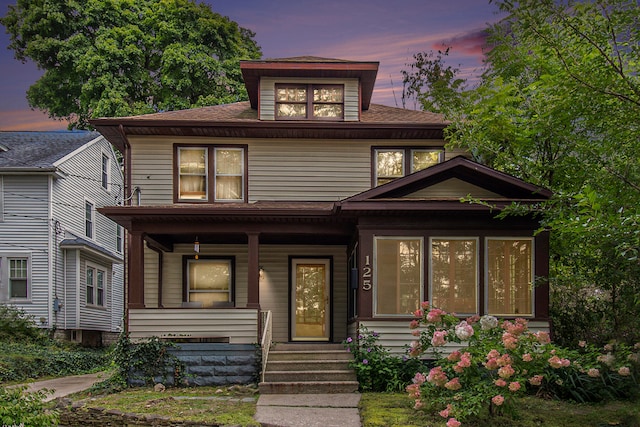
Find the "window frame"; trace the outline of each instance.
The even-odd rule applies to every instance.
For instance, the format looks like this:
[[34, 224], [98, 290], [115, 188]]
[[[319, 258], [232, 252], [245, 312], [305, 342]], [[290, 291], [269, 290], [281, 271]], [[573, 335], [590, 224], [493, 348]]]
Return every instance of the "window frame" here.
[[[247, 203], [248, 197], [248, 145], [244, 144], [174, 144], [173, 155], [173, 202], [177, 204], [185, 203], [194, 204], [221, 203]], [[215, 154], [218, 149], [236, 149], [242, 152], [242, 197], [239, 199], [217, 199], [216, 194], [216, 158]], [[180, 197], [180, 150], [185, 149], [206, 149], [206, 166], [205, 170], [206, 176], [205, 181], [207, 189], [205, 199], [186, 199]]]
[[[8, 302], [27, 302], [31, 300], [31, 255], [15, 254], [11, 254], [3, 258], [6, 260], [7, 295]], [[26, 294], [24, 297], [20, 296], [12, 297], [12, 280], [17, 279], [12, 277], [12, 261], [24, 261], [26, 270], [25, 285]], [[0, 269], [2, 266], [0, 263]]]
[[101, 185], [103, 189], [109, 193], [111, 193], [111, 158], [105, 151], [101, 151]]
[[392, 178], [390, 182], [419, 171], [413, 171], [413, 153], [417, 151], [434, 152], [439, 152], [438, 164], [444, 162], [445, 151], [444, 147], [404, 146], [372, 146], [371, 165], [371, 180], [372, 188], [385, 184], [378, 184], [378, 152], [403, 151], [402, 168], [403, 172], [402, 176], [396, 178]]
[[[316, 84], [312, 83], [276, 83], [274, 86], [274, 118], [278, 121], [304, 120], [321, 121], [344, 121], [345, 113], [345, 84], [320, 83]], [[324, 88], [340, 88], [342, 92], [342, 102], [318, 102], [314, 101], [313, 93], [314, 89], [321, 89]], [[306, 101], [278, 101], [277, 93], [278, 89], [286, 89], [288, 88], [304, 88], [306, 92]], [[341, 116], [331, 117], [314, 116], [314, 105], [342, 105]], [[297, 116], [293, 117], [287, 116], [280, 116], [278, 113], [278, 105], [282, 104], [301, 105], [305, 105], [305, 116]]]
[[96, 226], [95, 221], [96, 217], [95, 212], [95, 203], [91, 200], [85, 198], [84, 215], [84, 233], [87, 238], [94, 240], [95, 238], [95, 230]]
[[[84, 279], [85, 291], [85, 303], [86, 307], [105, 309], [107, 308], [108, 282], [108, 270], [102, 266], [89, 262], [85, 262], [85, 275]], [[99, 273], [102, 273], [102, 288], [100, 288], [98, 279], [100, 275]], [[90, 285], [88, 279], [90, 270], [92, 279], [92, 280]], [[102, 294], [100, 297], [100, 289], [102, 290]], [[89, 298], [91, 295], [91, 301]]]
[[[536, 256], [535, 238], [527, 236], [486, 236], [484, 240], [484, 308], [484, 314], [489, 314], [493, 316], [505, 318], [514, 317], [531, 318], [535, 318], [536, 314], [536, 295], [535, 288]], [[530, 242], [531, 246], [530, 268], [531, 272], [530, 283], [530, 314], [514, 313], [489, 313], [489, 256], [489, 240], [500, 240], [507, 241], [526, 240]]]
[[[216, 255], [199, 255], [197, 260], [194, 255], [183, 255], [182, 260], [182, 303], [190, 303], [189, 296], [191, 292], [190, 287], [189, 268], [190, 262], [218, 260], [229, 262], [230, 275], [229, 282], [229, 300], [226, 302], [221, 302], [225, 305], [229, 304], [229, 307], [236, 307], [236, 278], [237, 274], [236, 267], [236, 256]], [[205, 307], [209, 309], [213, 307]]]
[[425, 297], [425, 288], [424, 284], [425, 274], [425, 259], [424, 244], [425, 240], [424, 236], [408, 235], [373, 235], [373, 308], [372, 313], [375, 318], [402, 318], [412, 315], [409, 313], [395, 313], [391, 314], [378, 312], [378, 284], [379, 280], [378, 261], [378, 247], [377, 242], [380, 240], [393, 240], [397, 241], [410, 240], [418, 240], [420, 243], [420, 264], [418, 268], [420, 273], [419, 284], [419, 295], [416, 307], [417, 310]]
[[[485, 286], [483, 287], [480, 280], [481, 276], [480, 265], [481, 253], [482, 249], [479, 236], [441, 236], [434, 235], [429, 236], [428, 261], [428, 289], [429, 301], [433, 302], [434, 297], [433, 286], [433, 257], [432, 253], [433, 247], [433, 240], [446, 240], [450, 241], [454, 240], [459, 241], [475, 241], [476, 246], [475, 261], [475, 280], [474, 287], [475, 291], [474, 300], [475, 311], [469, 313], [446, 309], [446, 311], [455, 312], [458, 314], [466, 316], [480, 314], [480, 309], [479, 298], [480, 293], [487, 294], [484, 290]], [[437, 306], [438, 309], [443, 307]]]

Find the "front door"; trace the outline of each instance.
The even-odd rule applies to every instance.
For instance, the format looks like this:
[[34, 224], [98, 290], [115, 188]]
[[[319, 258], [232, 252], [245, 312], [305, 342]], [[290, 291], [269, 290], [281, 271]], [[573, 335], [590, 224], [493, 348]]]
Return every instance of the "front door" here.
[[330, 303], [331, 299], [330, 290], [331, 265], [329, 259], [308, 259], [301, 258], [292, 260], [291, 274], [292, 282], [291, 315], [291, 341], [330, 341]]

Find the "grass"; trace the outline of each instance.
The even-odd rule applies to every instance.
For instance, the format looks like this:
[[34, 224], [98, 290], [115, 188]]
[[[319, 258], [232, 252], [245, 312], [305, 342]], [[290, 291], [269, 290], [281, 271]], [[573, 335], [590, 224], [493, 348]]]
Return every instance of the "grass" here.
[[[260, 426], [253, 418], [258, 395], [254, 387], [235, 387], [226, 388], [200, 387], [190, 388], [168, 388], [163, 392], [157, 392], [150, 388], [133, 388], [117, 393], [102, 396], [76, 395], [73, 400], [85, 398], [85, 407], [112, 409], [130, 413], [168, 417], [175, 421], [188, 421], [223, 425]], [[603, 404], [592, 404], [588, 405], [530, 397], [521, 398], [516, 418], [503, 416], [466, 422], [462, 426], [471, 427], [640, 427], [640, 401], [616, 401]], [[423, 411], [415, 411], [412, 407], [412, 402], [405, 393], [363, 393], [360, 405], [360, 412], [364, 427], [444, 427], [446, 420], [436, 415]], [[253, 397], [255, 401], [245, 402], [240, 400]]]
[[[640, 400], [632, 401], [616, 401], [603, 404], [594, 404], [586, 405], [554, 400], [546, 400], [534, 397], [526, 397], [521, 399], [518, 411], [515, 418], [507, 417], [496, 417], [462, 423], [467, 427], [604, 427], [612, 426], [625, 427], [640, 427]], [[412, 403], [404, 393], [367, 393], [362, 396], [360, 411], [363, 422], [363, 427], [444, 427], [446, 420], [437, 415], [429, 414], [423, 411], [416, 411], [412, 409]]]

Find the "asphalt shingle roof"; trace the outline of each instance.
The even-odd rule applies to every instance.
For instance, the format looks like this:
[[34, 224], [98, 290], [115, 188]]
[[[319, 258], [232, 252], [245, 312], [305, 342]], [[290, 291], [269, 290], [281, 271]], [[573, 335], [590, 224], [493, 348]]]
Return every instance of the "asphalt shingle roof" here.
[[87, 143], [100, 136], [99, 132], [79, 131], [32, 132], [0, 131], [0, 169], [5, 168], [51, 168], [55, 162]]

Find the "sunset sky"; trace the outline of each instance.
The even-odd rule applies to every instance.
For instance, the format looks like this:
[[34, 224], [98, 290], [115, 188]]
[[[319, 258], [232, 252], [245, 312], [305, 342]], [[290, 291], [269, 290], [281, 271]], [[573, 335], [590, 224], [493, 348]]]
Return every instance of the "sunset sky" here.
[[[226, 0], [219, 1], [208, 0], [214, 11], [226, 16], [256, 33], [255, 39], [262, 49], [263, 58], [278, 58], [308, 55], [362, 61], [379, 61], [380, 65], [373, 102], [393, 106], [400, 106], [402, 71], [417, 52], [441, 49], [445, 45], [453, 47], [447, 64], [461, 68], [469, 77], [481, 72], [483, 32], [488, 23], [497, 21], [496, 7], [485, 0]], [[3, 27], [0, 36], [0, 130], [54, 130], [66, 128], [66, 122], [52, 121], [41, 111], [31, 111], [26, 100], [26, 91], [42, 74], [32, 63], [23, 64], [13, 58], [13, 52], [7, 49], [9, 38]], [[4, 17], [12, 0], [0, 0], [0, 14]]]

